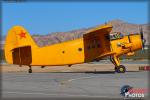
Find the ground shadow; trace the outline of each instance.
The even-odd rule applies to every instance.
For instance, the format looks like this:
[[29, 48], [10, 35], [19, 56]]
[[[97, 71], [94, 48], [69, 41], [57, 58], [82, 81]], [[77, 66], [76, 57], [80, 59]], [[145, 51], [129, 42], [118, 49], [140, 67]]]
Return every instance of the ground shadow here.
[[[80, 72], [46, 72], [47, 73], [86, 73], [99, 74], [114, 74], [116, 72], [114, 71], [84, 71]], [[44, 73], [45, 73], [45, 72], [44, 72]]]
[[116, 72], [114, 71], [88, 71], [83, 73], [87, 73], [98, 74], [114, 74]]
[[[112, 71], [83, 71], [81, 72], [43, 72], [46, 73], [86, 73], [89, 74], [87, 73], [92, 74], [114, 74], [118, 72]], [[128, 72], [141, 72], [139, 71], [125, 71]]]

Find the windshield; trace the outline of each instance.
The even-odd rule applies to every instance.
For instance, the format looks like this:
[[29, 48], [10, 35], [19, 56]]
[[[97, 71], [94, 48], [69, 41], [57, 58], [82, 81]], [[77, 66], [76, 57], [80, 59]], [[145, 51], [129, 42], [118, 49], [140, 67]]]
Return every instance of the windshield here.
[[110, 40], [114, 40], [123, 38], [123, 34], [119, 32], [113, 32], [115, 33], [111, 33], [110, 36]]

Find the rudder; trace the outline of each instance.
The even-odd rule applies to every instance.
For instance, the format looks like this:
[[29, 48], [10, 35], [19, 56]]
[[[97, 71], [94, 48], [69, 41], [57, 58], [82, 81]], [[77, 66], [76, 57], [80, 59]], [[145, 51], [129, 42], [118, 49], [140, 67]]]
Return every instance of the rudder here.
[[[6, 38], [4, 50], [5, 50], [5, 58], [8, 63], [13, 64], [11, 63], [18, 64], [16, 61], [18, 61], [19, 63], [19, 64], [21, 64], [21, 60], [20, 63], [19, 60], [20, 58], [20, 54], [19, 57], [19, 58], [15, 57], [16, 56], [18, 55], [16, 52], [14, 56], [14, 54], [12, 54], [18, 50], [15, 50], [19, 48], [20, 51], [22, 47], [23, 48], [25, 49], [26, 46], [26, 48], [33, 47], [31, 48], [36, 47], [38, 47], [32, 38], [26, 30], [21, 26], [15, 26], [9, 30]], [[26, 57], [28, 56], [24, 56], [24, 58]]]

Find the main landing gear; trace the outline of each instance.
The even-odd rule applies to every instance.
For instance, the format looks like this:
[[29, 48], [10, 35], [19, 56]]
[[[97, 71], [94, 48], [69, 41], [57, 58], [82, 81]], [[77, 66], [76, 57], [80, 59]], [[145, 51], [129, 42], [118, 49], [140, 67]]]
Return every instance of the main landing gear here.
[[126, 70], [125, 66], [121, 65], [120, 65], [116, 67], [115, 68], [115, 72], [120, 73], [125, 73], [126, 71]]
[[28, 73], [32, 73], [32, 67], [30, 65], [29, 68]]
[[120, 61], [118, 57], [114, 56], [112, 57], [111, 55], [110, 60], [115, 66], [114, 70], [116, 71], [114, 72], [121, 73], [125, 73], [126, 71], [126, 70], [125, 66], [121, 65], [120, 66]]

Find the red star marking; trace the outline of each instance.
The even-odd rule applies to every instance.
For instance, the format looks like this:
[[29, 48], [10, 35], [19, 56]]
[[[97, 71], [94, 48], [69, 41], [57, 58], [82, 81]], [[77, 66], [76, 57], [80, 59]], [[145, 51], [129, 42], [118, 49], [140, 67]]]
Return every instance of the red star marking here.
[[27, 33], [24, 32], [22, 30], [20, 34], [18, 34], [20, 37], [20, 39], [25, 38], [26, 38], [25, 34]]

